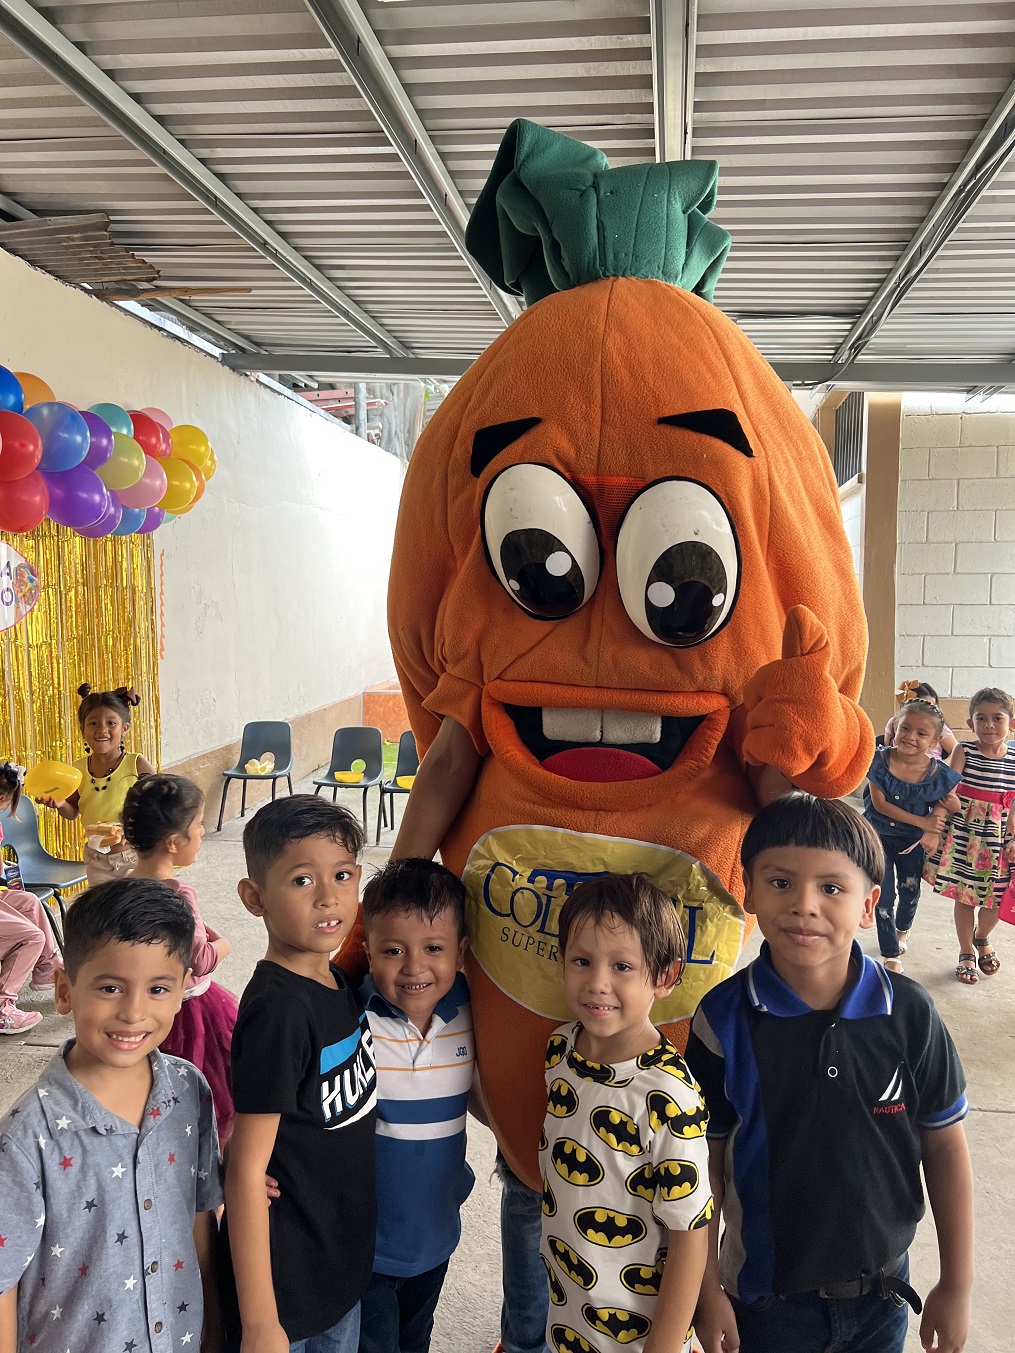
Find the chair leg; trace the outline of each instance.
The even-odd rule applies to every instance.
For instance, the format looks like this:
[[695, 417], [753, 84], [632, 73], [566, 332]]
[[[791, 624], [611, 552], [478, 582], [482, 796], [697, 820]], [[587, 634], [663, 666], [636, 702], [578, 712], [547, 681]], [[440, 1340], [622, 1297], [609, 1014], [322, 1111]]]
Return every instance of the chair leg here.
[[58, 949], [62, 955], [64, 951], [64, 941], [62, 931], [62, 925], [58, 923], [51, 905], [52, 901], [56, 901], [63, 917], [66, 913], [65, 905], [58, 889], [54, 889], [52, 898], [43, 904], [49, 926]]
[[291, 774], [286, 776], [289, 790], [290, 797], [294, 794], [293, 788]]
[[322, 786], [319, 785], [315, 787], [314, 794], [315, 796], [319, 796]]
[[275, 802], [277, 790], [277, 778], [273, 776], [271, 783], [271, 800]]
[[368, 790], [364, 788], [362, 798], [362, 818], [365, 834], [368, 830], [367, 809], [367, 796]]
[[224, 780], [217, 830], [219, 832], [221, 832], [223, 823], [224, 811], [228, 789], [230, 783], [228, 778]]
[[241, 809], [241, 820], [245, 815], [245, 810], [247, 791], [247, 781], [245, 778], [242, 782]]

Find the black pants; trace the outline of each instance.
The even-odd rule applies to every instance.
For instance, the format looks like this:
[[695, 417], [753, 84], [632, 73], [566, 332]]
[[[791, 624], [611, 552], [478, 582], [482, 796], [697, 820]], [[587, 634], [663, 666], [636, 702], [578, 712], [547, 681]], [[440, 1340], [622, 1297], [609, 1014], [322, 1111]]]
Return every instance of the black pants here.
[[361, 1320], [359, 1353], [429, 1353], [435, 1311], [448, 1268], [447, 1261], [435, 1268], [413, 1277], [398, 1277], [374, 1273], [361, 1300]]

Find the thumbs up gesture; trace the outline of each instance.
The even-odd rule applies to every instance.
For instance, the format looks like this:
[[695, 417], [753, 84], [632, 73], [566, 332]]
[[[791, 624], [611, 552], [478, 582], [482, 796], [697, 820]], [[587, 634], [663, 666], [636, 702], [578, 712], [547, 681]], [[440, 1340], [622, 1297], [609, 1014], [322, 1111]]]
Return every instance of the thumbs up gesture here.
[[746, 730], [741, 747], [747, 763], [777, 767], [795, 786], [821, 797], [836, 797], [849, 792], [859, 784], [870, 765], [874, 749], [874, 735], [869, 720], [856, 703], [841, 693], [830, 673], [831, 652], [825, 627], [807, 607], [798, 604], [787, 612], [781, 658], [762, 667], [745, 687]]

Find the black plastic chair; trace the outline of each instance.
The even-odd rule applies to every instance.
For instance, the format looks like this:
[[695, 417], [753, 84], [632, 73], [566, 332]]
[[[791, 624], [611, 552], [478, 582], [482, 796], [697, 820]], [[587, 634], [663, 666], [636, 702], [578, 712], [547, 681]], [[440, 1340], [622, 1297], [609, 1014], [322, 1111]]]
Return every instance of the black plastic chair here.
[[[27, 795], [22, 795], [15, 816], [3, 816], [4, 843], [14, 848], [25, 889], [44, 901], [58, 946], [63, 949], [62, 925], [66, 918], [67, 906], [63, 892], [86, 882], [86, 872], [83, 862], [62, 859], [51, 854], [41, 843], [35, 806]], [[55, 899], [59, 912], [59, 923], [52, 909], [51, 899]]]
[[[393, 828], [395, 824], [394, 801], [395, 795], [408, 795], [411, 790], [397, 784], [399, 778], [416, 774], [419, 766], [418, 752], [414, 736], [411, 731], [406, 731], [400, 736], [395, 770], [392, 778], [382, 783], [380, 787], [380, 805], [381, 811], [378, 816], [376, 836], [376, 843], [379, 843], [382, 819]], [[388, 798], [388, 809], [385, 814], [384, 802], [386, 794]]]
[[[373, 727], [353, 726], [338, 729], [334, 735], [330, 766], [323, 776], [314, 779], [315, 795], [323, 788], [331, 788], [334, 803], [339, 788], [363, 790], [362, 818], [365, 831], [368, 830], [367, 794], [370, 788], [380, 785], [383, 775], [383, 739], [380, 729]], [[348, 771], [353, 760], [364, 760], [365, 766], [362, 779], [353, 784], [343, 783], [335, 779], [335, 771]]]
[[[287, 780], [290, 796], [293, 792], [292, 779], [292, 737], [290, 725], [283, 721], [255, 721], [244, 725], [238, 762], [236, 766], [223, 772], [224, 780], [217, 831], [221, 832], [228, 790], [233, 779], [242, 781], [241, 818], [245, 816], [247, 781], [271, 780], [271, 799], [275, 800], [278, 780], [283, 777]], [[275, 755], [275, 767], [266, 774], [251, 775], [243, 768], [250, 759], [261, 760], [268, 752]]]

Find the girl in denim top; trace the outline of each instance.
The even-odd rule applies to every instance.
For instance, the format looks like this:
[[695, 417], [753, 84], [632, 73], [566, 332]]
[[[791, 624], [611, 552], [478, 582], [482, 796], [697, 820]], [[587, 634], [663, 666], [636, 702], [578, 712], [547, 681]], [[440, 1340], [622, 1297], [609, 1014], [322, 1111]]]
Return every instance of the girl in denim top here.
[[899, 711], [893, 747], [877, 748], [864, 789], [865, 815], [877, 831], [885, 851], [886, 870], [875, 912], [880, 952], [886, 967], [899, 973], [918, 905], [925, 850], [936, 851], [947, 814], [960, 806], [954, 790], [961, 776], [930, 753], [940, 741], [944, 723], [942, 712], [930, 701], [919, 699], [906, 702]]

